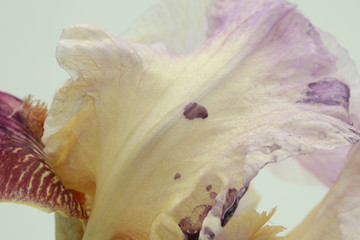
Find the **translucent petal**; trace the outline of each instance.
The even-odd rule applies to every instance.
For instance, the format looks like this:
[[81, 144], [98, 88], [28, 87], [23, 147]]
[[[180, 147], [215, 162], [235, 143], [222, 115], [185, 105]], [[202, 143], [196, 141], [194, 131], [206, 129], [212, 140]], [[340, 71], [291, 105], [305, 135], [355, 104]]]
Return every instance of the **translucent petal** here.
[[349, 89], [343, 76], [337, 72], [335, 58], [324, 47], [316, 31], [294, 6], [283, 1], [218, 1], [208, 9], [208, 38], [202, 46], [184, 55], [177, 55], [157, 46], [137, 44], [93, 26], [76, 26], [65, 29], [59, 42], [57, 54], [59, 63], [72, 77], [56, 95], [46, 123], [44, 140], [50, 163], [68, 187], [95, 197], [91, 215], [84, 239], [183, 239], [183, 233], [205, 239], [210, 238], [203, 230], [207, 228], [217, 235], [232, 216], [239, 202], [248, 189], [251, 180], [265, 164], [319, 149], [330, 149], [351, 144], [359, 140], [359, 135], [349, 123], [348, 107]]
[[303, 166], [309, 171], [316, 176], [316, 178], [320, 180], [323, 184], [329, 187], [333, 186], [336, 182], [344, 166], [346, 157], [350, 148], [351, 147], [342, 147], [344, 148], [339, 148], [329, 151], [323, 150], [319, 150], [313, 153], [305, 155], [299, 156], [297, 158], [302, 166]]
[[[337, 58], [336, 65], [337, 70], [345, 77], [350, 88], [351, 89], [349, 102], [350, 122], [359, 130], [360, 124], [358, 114], [360, 111], [360, 78], [354, 61], [350, 59], [348, 52], [338, 44], [336, 40], [333, 36], [318, 29], [317, 30], [326, 48]], [[318, 151], [312, 154], [300, 156], [298, 159], [303, 166], [304, 166], [317, 177], [318, 177], [321, 182], [328, 186], [332, 186], [336, 182], [345, 162], [349, 147], [341, 148], [331, 151]]]
[[171, 51], [177, 54], [186, 53], [196, 48], [201, 46], [206, 39], [207, 24], [206, 17], [206, 12], [208, 5], [214, 0], [184, 0], [180, 1], [176, 0], [165, 0], [151, 9], [138, 19], [122, 36], [127, 39], [136, 42], [150, 45], [163, 44]]
[[289, 234], [289, 239], [306, 240], [320, 239], [329, 240], [335, 240], [355, 239], [359, 238], [360, 234], [359, 223], [360, 225], [360, 205], [359, 201], [360, 187], [359, 185], [360, 177], [359, 173], [360, 169], [360, 145], [358, 143], [352, 147], [348, 156], [347, 162], [337, 181], [323, 200], [319, 204], [316, 208], [312, 210], [302, 223]]
[[83, 236], [84, 232], [83, 223], [79, 220], [66, 217], [58, 213], [55, 213], [56, 233], [56, 240], [81, 240]]
[[32, 106], [28, 102], [24, 102], [6, 93], [0, 92], [0, 191], [0, 201], [19, 203], [33, 206], [48, 212], [58, 211], [67, 216], [79, 218], [85, 221], [87, 216], [81, 205], [72, 194], [68, 191], [45, 161], [46, 158], [42, 150], [43, 146], [38, 136], [34, 135], [34, 125], [37, 125], [28, 118], [39, 112], [38, 111], [42, 112], [39, 106]]

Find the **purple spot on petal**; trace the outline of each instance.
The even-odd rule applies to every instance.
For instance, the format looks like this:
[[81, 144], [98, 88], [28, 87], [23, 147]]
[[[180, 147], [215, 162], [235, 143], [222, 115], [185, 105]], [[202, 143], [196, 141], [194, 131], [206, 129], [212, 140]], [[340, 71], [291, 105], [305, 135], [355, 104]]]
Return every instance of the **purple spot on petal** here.
[[198, 240], [200, 231], [201, 231], [203, 221], [213, 206], [209, 205], [202, 204], [194, 208], [190, 216], [183, 218], [178, 224], [185, 236], [185, 240]]
[[345, 138], [350, 144], [354, 144], [360, 141], [359, 140], [359, 139], [351, 137], [345, 137]]
[[174, 180], [178, 180], [177, 179], [181, 178], [181, 174], [180, 173], [176, 173], [174, 176]]
[[206, 188], [206, 190], [207, 192], [211, 191], [212, 187], [212, 185], [208, 185]]
[[215, 233], [212, 231], [213, 230], [208, 227], [205, 227], [204, 232], [205, 235], [207, 235], [209, 240], [211, 240], [215, 238]]
[[270, 154], [277, 150], [281, 149], [281, 146], [277, 144], [274, 143], [274, 144], [267, 146], [265, 146], [259, 149], [262, 153], [266, 154]]
[[211, 200], [212, 198], [212, 200], [216, 198], [217, 194], [216, 192], [212, 192], [209, 194], [210, 198]]
[[319, 38], [318, 32], [317, 32], [314, 27], [311, 23], [307, 23], [309, 24], [305, 27], [305, 30], [306, 34], [313, 38], [314, 40]]
[[226, 202], [223, 207], [223, 212], [221, 218], [221, 226], [225, 226], [231, 218], [237, 209], [238, 203], [245, 193], [246, 193], [247, 189], [248, 188], [243, 188], [238, 191], [235, 189], [229, 189], [227, 194], [226, 197]]
[[194, 120], [192, 119], [200, 118], [204, 119], [208, 117], [208, 113], [205, 107], [194, 102], [192, 102], [185, 106], [184, 111], [183, 113], [185, 117], [189, 120]]
[[308, 84], [308, 89], [305, 94], [306, 94], [306, 98], [298, 102], [305, 103], [315, 103], [329, 105], [340, 105], [347, 109], [349, 105], [350, 91], [349, 87], [344, 83], [334, 78], [327, 77], [318, 82]]
[[357, 136], [360, 137], [360, 133], [353, 129], [348, 129]]

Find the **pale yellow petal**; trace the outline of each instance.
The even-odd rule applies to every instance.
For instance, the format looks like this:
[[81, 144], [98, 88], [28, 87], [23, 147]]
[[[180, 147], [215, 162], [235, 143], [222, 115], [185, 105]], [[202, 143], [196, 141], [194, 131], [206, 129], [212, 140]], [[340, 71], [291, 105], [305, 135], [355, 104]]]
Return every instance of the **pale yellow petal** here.
[[215, 238], [215, 240], [274, 240], [283, 239], [283, 237], [275, 236], [279, 233], [286, 229], [282, 226], [278, 226], [266, 225], [274, 214], [276, 209], [274, 209], [268, 214], [265, 211], [260, 214], [253, 210], [249, 210], [244, 212], [237, 216], [232, 219], [220, 234], [220, 235]]

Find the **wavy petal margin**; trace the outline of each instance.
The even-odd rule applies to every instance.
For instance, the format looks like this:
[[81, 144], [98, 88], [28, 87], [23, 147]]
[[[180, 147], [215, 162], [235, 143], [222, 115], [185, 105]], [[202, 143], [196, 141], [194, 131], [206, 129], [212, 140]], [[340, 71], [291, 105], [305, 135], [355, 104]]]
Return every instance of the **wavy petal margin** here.
[[123, 37], [137, 43], [141, 43], [155, 47], [164, 45], [172, 52], [176, 54], [185, 54], [201, 46], [206, 41], [208, 26], [206, 14], [208, 5], [214, 0], [180, 0], [166, 0], [168, 1], [163, 1], [149, 10], [138, 19], [132, 25], [126, 32], [122, 34]]
[[[346, 79], [336, 68], [336, 57], [325, 48], [317, 32], [294, 6], [282, 0], [265, 1], [235, 0], [220, 0], [204, 6], [199, 11], [207, 9], [208, 28], [202, 45], [191, 50], [182, 49], [188, 53], [176, 55], [173, 46], [151, 42], [146, 45], [135, 43], [95, 26], [79, 25], [65, 29], [58, 44], [57, 57], [59, 64], [72, 76], [55, 97], [45, 124], [44, 141], [49, 162], [67, 186], [95, 198], [84, 239], [184, 239], [184, 234], [191, 239], [211, 239], [222, 232], [246, 193], [251, 181], [266, 164], [283, 160], [290, 156], [304, 154], [320, 149], [332, 149], [353, 144], [359, 140], [359, 133], [350, 125], [349, 106], [350, 90]], [[173, 22], [167, 8], [159, 5], [157, 15]], [[195, 14], [190, 1], [181, 1], [183, 13]]]
[[[359, 116], [360, 108], [360, 78], [359, 73], [356, 67], [356, 63], [351, 59], [347, 50], [340, 46], [337, 42], [334, 36], [317, 29], [322, 40], [326, 48], [337, 58], [336, 65], [337, 70], [346, 78], [348, 86], [351, 90], [351, 97], [349, 100], [349, 105], [350, 121], [353, 126], [358, 130], [360, 126]], [[344, 166], [347, 154], [349, 151], [350, 147], [343, 148], [339, 148], [333, 151], [318, 151], [312, 154], [302, 156], [298, 159], [303, 166], [311, 172], [325, 185], [331, 187], [337, 180]]]
[[[31, 109], [31, 102], [27, 101], [24, 102], [6, 93], [0, 92], [0, 196], [0, 201], [25, 204], [36, 207], [44, 211], [50, 212], [57, 211], [69, 217], [78, 218], [86, 221], [87, 216], [81, 205], [65, 187], [61, 182], [45, 161], [46, 158], [42, 150], [43, 146], [39, 139], [39, 135], [33, 134], [37, 128], [37, 123], [28, 121], [34, 117], [30, 112], [37, 113], [37, 111], [44, 112], [37, 106]], [[42, 113], [38, 113], [39, 118]]]

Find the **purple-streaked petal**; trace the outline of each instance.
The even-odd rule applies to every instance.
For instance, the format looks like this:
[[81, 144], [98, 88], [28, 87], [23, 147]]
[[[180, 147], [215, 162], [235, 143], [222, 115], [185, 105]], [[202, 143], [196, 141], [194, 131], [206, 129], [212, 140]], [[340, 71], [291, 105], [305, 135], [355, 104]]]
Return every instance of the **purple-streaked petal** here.
[[349, 153], [346, 164], [337, 181], [323, 200], [319, 203], [317, 207], [311, 211], [304, 221], [289, 234], [289, 239], [308, 240], [318, 239], [335, 240], [339, 240], [358, 239], [360, 235], [360, 231], [359, 227], [360, 223], [360, 184], [360, 144], [358, 143], [353, 146]]
[[349, 100], [349, 109], [351, 122], [358, 130], [360, 126], [359, 118], [360, 106], [360, 78], [359, 73], [357, 69], [356, 64], [350, 57], [348, 51], [339, 45], [334, 36], [331, 35], [319, 29], [316, 29], [324, 45], [330, 53], [336, 57], [336, 68], [339, 73], [346, 78], [346, 84], [350, 87], [351, 91], [351, 97]]
[[58, 211], [67, 216], [79, 218], [85, 221], [86, 215], [80, 204], [64, 186], [45, 161], [46, 158], [42, 150], [43, 146], [38, 136], [34, 135], [34, 123], [31, 123], [29, 117], [34, 117], [30, 112], [35, 113], [42, 110], [30, 109], [29, 102], [24, 102], [6, 93], [0, 92], [0, 196], [0, 201], [25, 204], [30, 205], [49, 212]]
[[[324, 44], [329, 51], [337, 58], [336, 65], [336, 69], [347, 79], [347, 83], [351, 90], [351, 97], [349, 100], [350, 123], [354, 125], [358, 130], [360, 126], [358, 113], [360, 112], [360, 78], [355, 63], [350, 58], [348, 52], [339, 45], [334, 37], [318, 29], [317, 29]], [[319, 180], [327, 186], [332, 186], [336, 181], [343, 167], [349, 147], [332, 150], [334, 151], [318, 151], [314, 153], [298, 157], [298, 159], [302, 165], [315, 175]]]
[[[75, 26], [65, 29], [59, 42], [57, 56], [60, 64], [72, 77], [56, 95], [46, 123], [44, 141], [50, 164], [68, 187], [95, 197], [84, 239], [104, 239], [119, 238], [142, 239], [182, 239], [183, 234], [201, 239], [210, 239], [204, 229], [217, 235], [231, 218], [254, 177], [266, 164], [320, 149], [332, 149], [349, 145], [359, 140], [359, 134], [351, 125], [348, 111], [349, 87], [346, 78], [336, 70], [336, 57], [325, 48], [317, 32], [293, 5], [281, 0], [268, 1], [224, 0], [209, 6], [207, 14], [209, 25], [204, 44], [183, 55], [177, 55], [175, 50], [167, 51], [158, 44], [146, 45], [135, 43], [96, 27], [85, 25]], [[173, 45], [164, 40], [170, 50]]]

